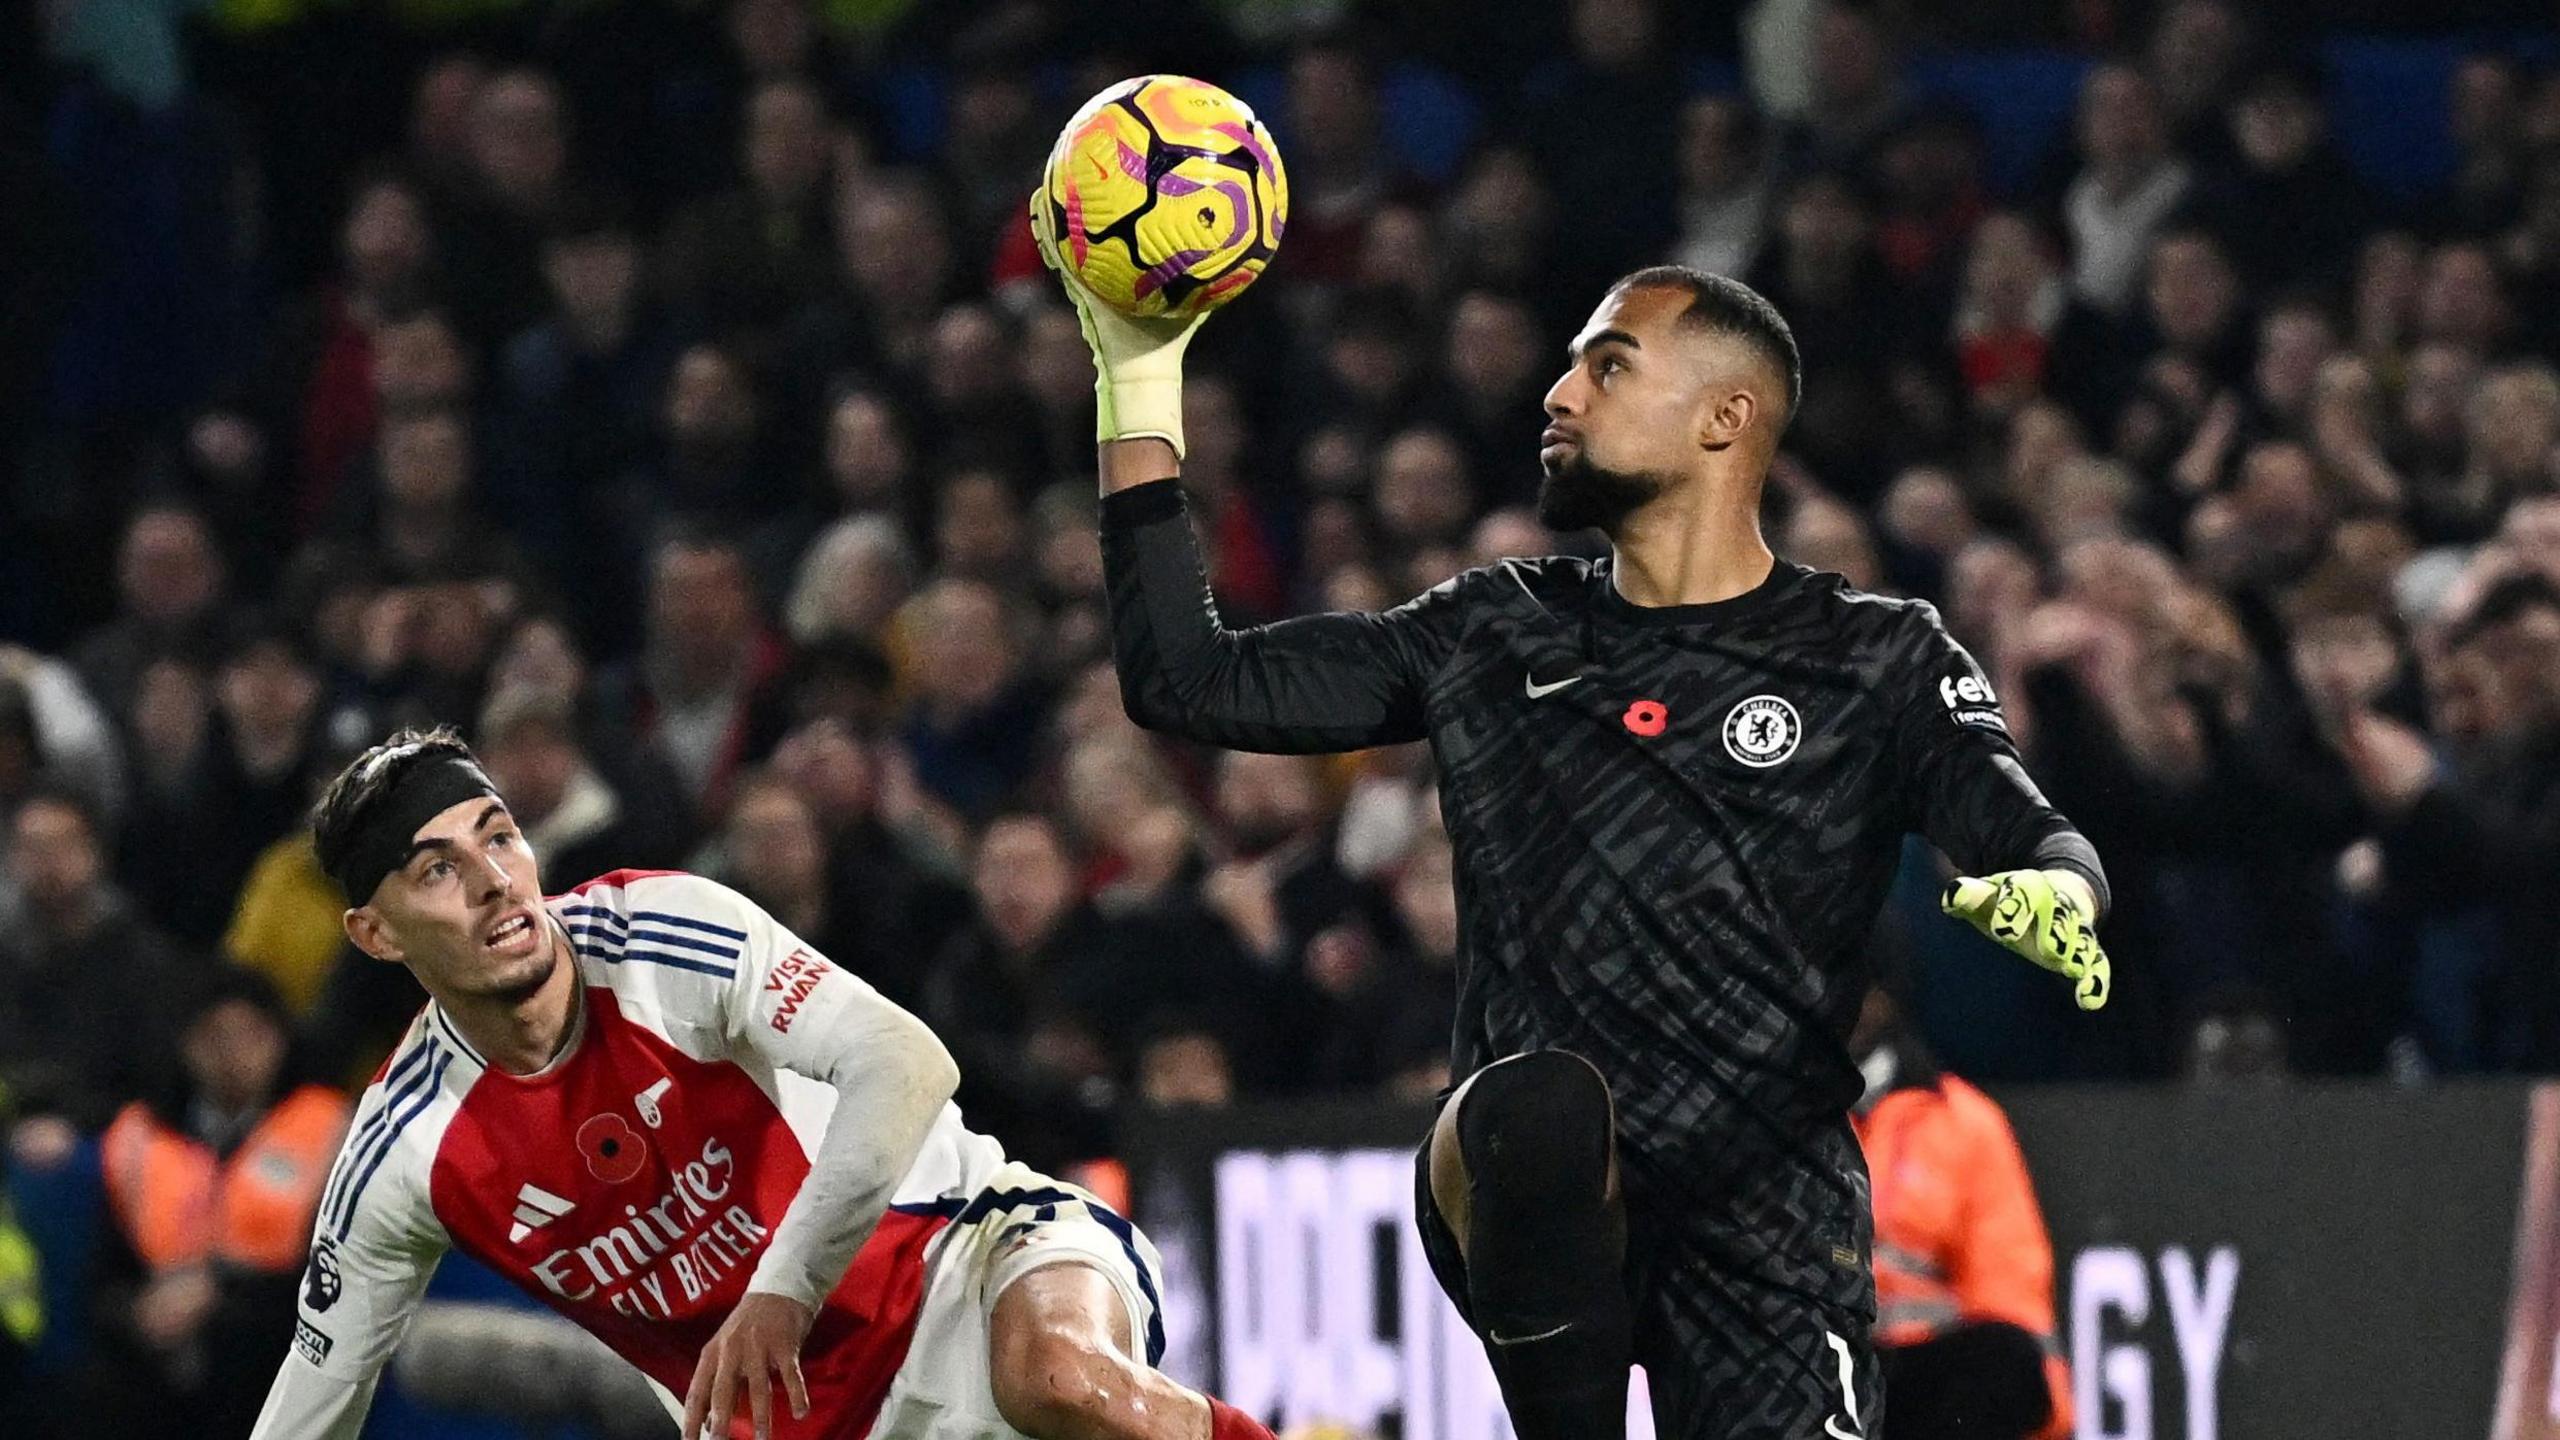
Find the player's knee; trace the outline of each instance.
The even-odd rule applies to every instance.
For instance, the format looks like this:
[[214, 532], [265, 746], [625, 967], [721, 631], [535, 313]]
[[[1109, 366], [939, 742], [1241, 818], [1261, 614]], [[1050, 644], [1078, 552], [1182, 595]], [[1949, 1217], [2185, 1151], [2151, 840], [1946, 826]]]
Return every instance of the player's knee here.
[[992, 1357], [992, 1383], [997, 1409], [1010, 1427], [1036, 1437], [1091, 1433], [1094, 1421], [1105, 1418], [1116, 1391], [1114, 1379], [1125, 1362], [1088, 1338], [1057, 1329], [1023, 1326], [998, 1344]]
[[1547, 1049], [1510, 1057], [1474, 1075], [1460, 1103], [1456, 1130], [1475, 1208], [1593, 1206], [1604, 1196], [1612, 1150], [1613, 1107], [1606, 1083], [1590, 1063], [1568, 1052]]

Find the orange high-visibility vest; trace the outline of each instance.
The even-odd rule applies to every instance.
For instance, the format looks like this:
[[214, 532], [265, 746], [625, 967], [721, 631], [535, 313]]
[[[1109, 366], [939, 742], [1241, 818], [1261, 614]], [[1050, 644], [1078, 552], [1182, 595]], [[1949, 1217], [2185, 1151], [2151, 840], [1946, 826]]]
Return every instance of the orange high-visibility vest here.
[[165, 1125], [139, 1101], [124, 1107], [102, 1137], [102, 1169], [110, 1204], [128, 1244], [153, 1271], [215, 1261], [267, 1273], [288, 1272], [301, 1265], [321, 1192], [348, 1118], [350, 1105], [338, 1090], [308, 1084], [290, 1093], [269, 1112], [228, 1159], [218, 1158], [210, 1146]]
[[1868, 1163], [1873, 1189], [1879, 1346], [1912, 1345], [1962, 1322], [1999, 1321], [2020, 1327], [2043, 1341], [2054, 1417], [2035, 1440], [2062, 1440], [2073, 1432], [2070, 1378], [2056, 1342], [2051, 1245], [2023, 1158], [2003, 1112], [1985, 1093], [1952, 1075], [1891, 1091], [1853, 1120]]

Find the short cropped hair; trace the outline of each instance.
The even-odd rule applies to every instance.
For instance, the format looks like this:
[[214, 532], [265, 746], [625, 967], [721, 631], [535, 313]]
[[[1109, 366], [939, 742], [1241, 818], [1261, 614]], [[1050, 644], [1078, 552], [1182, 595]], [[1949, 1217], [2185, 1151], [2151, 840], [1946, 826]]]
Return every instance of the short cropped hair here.
[[1800, 403], [1803, 383], [1801, 356], [1790, 326], [1769, 299], [1738, 280], [1684, 265], [1664, 264], [1637, 270], [1621, 278], [1610, 288], [1613, 294], [1637, 288], [1665, 288], [1683, 291], [1690, 301], [1680, 317], [1682, 323], [1741, 340], [1752, 347], [1784, 378], [1785, 408], [1779, 419], [1781, 430], [1793, 418]]
[[323, 873], [336, 878], [373, 806], [418, 765], [442, 759], [479, 763], [471, 749], [452, 726], [439, 726], [431, 730], [404, 729], [363, 752], [333, 779], [314, 809], [311, 822], [317, 858]]

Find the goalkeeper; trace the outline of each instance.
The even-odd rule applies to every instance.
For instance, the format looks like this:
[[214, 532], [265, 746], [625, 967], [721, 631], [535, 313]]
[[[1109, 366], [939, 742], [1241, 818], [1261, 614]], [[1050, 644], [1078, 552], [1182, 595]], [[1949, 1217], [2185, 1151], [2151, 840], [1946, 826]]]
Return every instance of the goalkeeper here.
[[1119, 676], [1127, 709], [1144, 726], [1239, 750], [1326, 752], [1428, 740], [1455, 855], [1462, 936], [1451, 1092], [1417, 1158], [1418, 1219], [1439, 1280], [1483, 1339], [1521, 1440], [1594, 1440], [1622, 1435], [1630, 1362], [1646, 1366], [1659, 1433], [1682, 1440], [1869, 1440], [1879, 1420], [1868, 1186], [1847, 1113], [1863, 1088], [1845, 1043], [1868, 984], [1861, 947], [1913, 829], [1939, 844], [1967, 877], [1948, 890], [1946, 908], [2071, 983], [2083, 1008], [2104, 1004], [2110, 973], [2091, 933], [2107, 896], [2098, 856], [2025, 774], [1984, 676], [1925, 603], [1877, 597], [1771, 555], [1756, 520], [1765, 476], [1799, 398], [1801, 368], [1790, 328], [1762, 296], [1724, 277], [1666, 266], [1630, 274], [1601, 298], [1546, 399], [1541, 516], [1555, 530], [1599, 529], [1608, 558], [1515, 560], [1463, 574], [1394, 610], [1225, 628], [1208, 593], [1180, 487], [1182, 322], [1136, 322], [1104, 309], [1068, 279], [1099, 368], [1103, 540]]

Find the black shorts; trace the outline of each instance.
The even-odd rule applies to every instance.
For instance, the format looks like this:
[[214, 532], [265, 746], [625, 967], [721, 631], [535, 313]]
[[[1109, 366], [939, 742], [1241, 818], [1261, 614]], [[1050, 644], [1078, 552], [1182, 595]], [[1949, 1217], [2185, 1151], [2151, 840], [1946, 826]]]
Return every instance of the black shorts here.
[[[1818, 1302], [1715, 1263], [1695, 1236], [1631, 1201], [1626, 1282], [1633, 1309], [1636, 1361], [1646, 1372], [1658, 1440], [1873, 1440], [1883, 1405], [1881, 1379], [1866, 1314]], [[1429, 1183], [1429, 1136], [1417, 1152], [1415, 1212], [1425, 1254], [1444, 1292], [1473, 1330], [1464, 1263], [1455, 1235], [1438, 1210]]]

